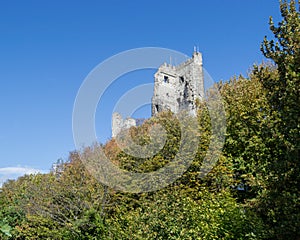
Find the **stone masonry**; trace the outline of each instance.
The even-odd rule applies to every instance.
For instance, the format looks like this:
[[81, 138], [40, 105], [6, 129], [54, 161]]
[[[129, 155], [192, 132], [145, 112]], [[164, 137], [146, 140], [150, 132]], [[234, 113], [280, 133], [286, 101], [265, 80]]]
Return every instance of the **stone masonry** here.
[[191, 115], [196, 116], [196, 99], [202, 100], [204, 96], [204, 85], [202, 65], [202, 57], [201, 53], [195, 51], [191, 59], [189, 59], [181, 64], [177, 66], [170, 65], [165, 63], [159, 67], [158, 71], [155, 74], [155, 79], [154, 92], [152, 100], [152, 116], [156, 115], [159, 112], [166, 110], [170, 110], [174, 113], [177, 113], [183, 110], [187, 110]]
[[[153, 116], [162, 111], [169, 110], [176, 114], [183, 110], [187, 110], [190, 115], [196, 116], [196, 103], [197, 99], [202, 100], [204, 97], [204, 81], [202, 65], [202, 56], [200, 52], [195, 51], [190, 59], [176, 66], [165, 63], [161, 65], [155, 75], [154, 91], [152, 99], [152, 116]], [[114, 113], [112, 119], [112, 137], [116, 137], [121, 130], [136, 126], [136, 120], [132, 118], [127, 118], [123, 120], [122, 117], [119, 113]]]
[[115, 112], [112, 117], [112, 137], [116, 137], [123, 129], [128, 129], [133, 126], [136, 126], [136, 120], [132, 118], [127, 117], [129, 118], [123, 119], [122, 117], [119, 113]]

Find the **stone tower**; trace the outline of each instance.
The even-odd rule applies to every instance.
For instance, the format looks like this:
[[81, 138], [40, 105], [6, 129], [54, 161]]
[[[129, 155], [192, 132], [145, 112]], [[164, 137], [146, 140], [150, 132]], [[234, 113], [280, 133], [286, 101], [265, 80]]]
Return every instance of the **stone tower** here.
[[[159, 67], [158, 71], [154, 74], [154, 91], [152, 99], [152, 116], [156, 115], [159, 112], [166, 110], [170, 110], [176, 114], [183, 110], [187, 110], [191, 116], [196, 116], [196, 99], [203, 100], [204, 96], [204, 81], [202, 65], [202, 56], [200, 52], [195, 51], [192, 57], [179, 65], [175, 66], [165, 63]], [[133, 126], [136, 126], [136, 120], [132, 118], [123, 119], [119, 113], [114, 113], [112, 117], [112, 137], [116, 137], [122, 130], [128, 129]]]
[[158, 71], [155, 74], [155, 78], [154, 91], [152, 99], [152, 116], [156, 115], [159, 112], [166, 110], [170, 110], [174, 113], [178, 113], [182, 110], [187, 110], [191, 115], [196, 116], [196, 99], [202, 100], [204, 97], [204, 81], [202, 65], [202, 56], [200, 52], [195, 51], [192, 57], [179, 65], [175, 66], [165, 63], [159, 67]]

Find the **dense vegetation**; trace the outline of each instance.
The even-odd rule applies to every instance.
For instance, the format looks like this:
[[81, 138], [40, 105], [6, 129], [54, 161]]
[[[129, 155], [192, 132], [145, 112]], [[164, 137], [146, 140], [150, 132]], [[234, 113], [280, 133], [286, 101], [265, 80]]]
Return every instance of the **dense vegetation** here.
[[[209, 145], [211, 133], [211, 120], [205, 103], [199, 103], [198, 120], [198, 129], [193, 129], [199, 136], [198, 151], [192, 164], [182, 176], [166, 188], [153, 192], [135, 193], [125, 193], [116, 191], [100, 183], [86, 170], [82, 161], [85, 153], [71, 152], [67, 162], [59, 164], [57, 169], [48, 174], [26, 175], [14, 181], [7, 181], [0, 190], [0, 239], [7, 239], [300, 239], [300, 103], [300, 31], [299, 4], [292, 0], [288, 2], [279, 3], [283, 19], [276, 28], [270, 18], [270, 28], [274, 35], [274, 40], [264, 39], [261, 48], [263, 55], [271, 59], [271, 63], [254, 66], [248, 77], [236, 77], [226, 82], [219, 82], [217, 86], [223, 98], [226, 115], [226, 135], [224, 148], [217, 164], [203, 179], [199, 177], [205, 153]], [[91, 154], [101, 147], [112, 161], [121, 168], [135, 172], [149, 172], [160, 168], [171, 161], [178, 151], [181, 134], [177, 119], [169, 112], [164, 112], [153, 118], [149, 119], [140, 126], [131, 130], [131, 134], [136, 143], [143, 145], [151, 140], [147, 134], [151, 125], [161, 123], [166, 129], [168, 140], [164, 148], [151, 158], [141, 159], [129, 155], [120, 150], [114, 139], [102, 146], [97, 145], [83, 150]]]

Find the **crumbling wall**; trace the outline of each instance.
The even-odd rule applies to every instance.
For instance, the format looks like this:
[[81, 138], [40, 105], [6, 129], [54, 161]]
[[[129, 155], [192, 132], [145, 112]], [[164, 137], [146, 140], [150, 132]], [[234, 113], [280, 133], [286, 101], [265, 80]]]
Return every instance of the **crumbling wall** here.
[[122, 117], [119, 113], [115, 112], [112, 117], [112, 137], [116, 137], [122, 130], [129, 129], [131, 127], [136, 126], [136, 120], [132, 118], [127, 117], [129, 118], [123, 119]]
[[[161, 65], [155, 75], [154, 90], [152, 100], [152, 116], [153, 116], [162, 111], [169, 110], [175, 113], [178, 113], [183, 110], [187, 110], [191, 115], [195, 116], [197, 111], [196, 104], [196, 99], [202, 100], [204, 97], [204, 81], [202, 65], [202, 56], [200, 52], [195, 51], [192, 57], [179, 65], [175, 66], [165, 63]], [[133, 126], [136, 126], [136, 120], [132, 118], [123, 119], [119, 113], [114, 113], [112, 119], [112, 137], [116, 137], [123, 129], [128, 129]]]
[[153, 96], [152, 101], [152, 116], [156, 115], [159, 112], [166, 110], [170, 110], [176, 114], [182, 110], [186, 110], [192, 115], [196, 115], [196, 99], [202, 100], [204, 96], [204, 85], [202, 63], [202, 55], [198, 52], [194, 52], [193, 56], [189, 59], [183, 63], [177, 66], [170, 65], [165, 63], [161, 65], [155, 75], [155, 83]]

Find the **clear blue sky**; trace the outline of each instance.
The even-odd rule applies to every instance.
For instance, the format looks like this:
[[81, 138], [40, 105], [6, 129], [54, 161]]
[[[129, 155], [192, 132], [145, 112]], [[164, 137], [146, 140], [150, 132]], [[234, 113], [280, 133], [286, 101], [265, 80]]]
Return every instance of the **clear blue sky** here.
[[[74, 101], [78, 90], [85, 77], [99, 63], [109, 57], [122, 51], [139, 47], [162, 47], [176, 50], [191, 55], [194, 45], [198, 46], [203, 55], [204, 66], [215, 81], [226, 80], [234, 75], [243, 74], [255, 63], [260, 63], [263, 58], [258, 48], [265, 35], [271, 36], [268, 26], [269, 16], [273, 15], [276, 23], [279, 19], [279, 5], [277, 0], [229, 0], [159, 1], [155, 0], [101, 1], [97, 0], [83, 1], [41, 1], [36, 0], [16, 1], [0, 1], [0, 108], [1, 112], [0, 123], [0, 180], [32, 169], [48, 170], [58, 158], [67, 158], [68, 152], [74, 150], [72, 131], [72, 113]], [[97, 124], [104, 126], [109, 123], [101, 121], [102, 113], [97, 113]], [[102, 141], [108, 138], [109, 129], [104, 133], [97, 133]], [[148, 82], [153, 81], [152, 72], [148, 72]], [[138, 74], [131, 77], [138, 79]]]

